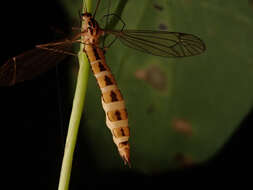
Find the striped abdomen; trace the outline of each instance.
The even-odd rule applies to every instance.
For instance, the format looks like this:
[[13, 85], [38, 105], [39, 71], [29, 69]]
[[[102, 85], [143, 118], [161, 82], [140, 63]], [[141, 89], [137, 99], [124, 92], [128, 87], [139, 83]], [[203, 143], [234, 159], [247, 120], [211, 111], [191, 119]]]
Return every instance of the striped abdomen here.
[[101, 100], [102, 98], [102, 103], [106, 116], [106, 125], [111, 131], [113, 138], [114, 142], [118, 148], [119, 153], [125, 162], [129, 164], [130, 156], [130, 146], [128, 141], [130, 136], [128, 124], [128, 118], [126, 109], [123, 97], [109, 68], [106, 64], [104, 55], [103, 51], [99, 48], [93, 45], [85, 45], [84, 50], [88, 57], [93, 72], [95, 76], [100, 89], [101, 89], [102, 95]]

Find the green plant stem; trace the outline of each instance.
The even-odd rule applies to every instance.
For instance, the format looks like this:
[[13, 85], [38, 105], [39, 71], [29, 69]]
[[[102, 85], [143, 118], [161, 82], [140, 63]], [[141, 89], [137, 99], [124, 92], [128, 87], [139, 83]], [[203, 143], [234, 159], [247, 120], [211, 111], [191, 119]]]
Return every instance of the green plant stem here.
[[[89, 68], [90, 68], [88, 60], [83, 50], [84, 45], [82, 43], [80, 46], [80, 50], [78, 55], [79, 63], [79, 69], [76, 87], [71, 115], [69, 125], [67, 136], [62, 164], [58, 188], [58, 190], [68, 190], [70, 179], [72, 166], [72, 162], [78, 133], [79, 126], [84, 106], [85, 99], [85, 95], [87, 90], [88, 79], [89, 73]], [[91, 7], [91, 0], [86, 0], [86, 2], [87, 10], [90, 11]]]

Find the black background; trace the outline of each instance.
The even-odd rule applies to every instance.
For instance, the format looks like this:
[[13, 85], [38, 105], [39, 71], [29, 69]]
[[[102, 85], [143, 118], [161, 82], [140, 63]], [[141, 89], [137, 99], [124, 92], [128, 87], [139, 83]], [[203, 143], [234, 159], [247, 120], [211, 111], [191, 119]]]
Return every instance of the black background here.
[[[63, 109], [63, 130], [61, 123], [59, 107], [59, 94], [57, 88], [57, 83], [62, 78], [56, 75], [56, 70], [54, 69], [33, 80], [22, 83], [12, 87], [0, 87], [0, 103], [1, 141], [2, 173], [2, 181], [7, 183], [8, 189], [14, 187], [29, 189], [56, 189], [58, 181], [63, 153], [64, 135], [62, 131], [66, 129], [71, 108], [69, 105]], [[250, 180], [252, 169], [252, 158], [251, 154], [252, 148], [252, 140], [253, 108], [242, 122], [235, 133], [219, 153], [206, 163], [179, 171], [169, 171], [164, 173], [151, 175], [146, 175], [128, 170], [124, 173], [115, 171], [111, 171], [107, 173], [100, 173], [91, 165], [86, 163], [92, 163], [92, 159], [78, 150], [83, 149], [87, 149], [86, 143], [79, 138], [73, 166], [73, 171], [70, 189], [80, 189], [102, 187], [107, 184], [112, 189], [120, 188], [124, 189], [134, 187], [156, 187], [162, 185], [170, 188], [171, 184], [186, 185], [193, 183], [198, 184], [204, 181], [206, 182], [204, 187], [227, 180], [231, 183], [242, 181], [241, 185], [247, 184]], [[1, 59], [1, 65], [8, 59], [26, 50], [33, 49], [34, 45], [48, 42], [54, 38], [52, 30], [52, 26], [58, 28], [68, 28], [66, 16], [61, 6], [54, 1], [50, 0], [42, 1], [11, 1], [7, 2], [1, 6], [1, 44], [2, 48]], [[61, 87], [64, 87], [64, 83], [61, 83]]]

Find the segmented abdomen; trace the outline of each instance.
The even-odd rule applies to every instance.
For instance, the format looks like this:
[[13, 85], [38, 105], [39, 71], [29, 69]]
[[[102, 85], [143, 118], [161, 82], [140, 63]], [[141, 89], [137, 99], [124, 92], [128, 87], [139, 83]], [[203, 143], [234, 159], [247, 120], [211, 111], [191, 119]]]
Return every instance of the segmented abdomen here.
[[123, 97], [109, 68], [106, 64], [104, 55], [103, 50], [93, 45], [85, 45], [84, 50], [88, 57], [91, 67], [100, 89], [102, 93], [102, 97], [101, 97], [103, 108], [105, 112], [106, 116], [106, 122], [107, 126], [111, 131], [113, 138], [114, 142], [118, 148], [119, 153], [125, 162], [126, 163], [130, 164], [129, 159], [130, 161], [130, 146], [128, 141], [130, 136], [128, 124], [128, 118]]

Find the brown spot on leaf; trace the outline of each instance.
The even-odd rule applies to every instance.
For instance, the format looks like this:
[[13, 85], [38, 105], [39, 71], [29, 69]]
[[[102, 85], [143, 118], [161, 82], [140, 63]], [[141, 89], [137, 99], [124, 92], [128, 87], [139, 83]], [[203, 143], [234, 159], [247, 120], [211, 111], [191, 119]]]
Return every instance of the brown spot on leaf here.
[[139, 70], [138, 69], [135, 73], [136, 78], [141, 79], [139, 80], [144, 80], [154, 88], [161, 91], [166, 90], [167, 83], [167, 79], [166, 75], [158, 66], [154, 65], [148, 68]]
[[146, 111], [148, 115], [149, 114], [150, 114], [154, 112], [155, 108], [156, 107], [152, 104], [150, 104], [147, 109]]
[[251, 9], [253, 10], [253, 0], [248, 0], [248, 3]]
[[190, 122], [184, 119], [175, 119], [172, 121], [172, 125], [173, 129], [174, 129], [178, 132], [188, 136], [192, 136], [192, 125], [189, 123]]
[[163, 7], [160, 5], [154, 3], [153, 6], [156, 10], [161, 11], [163, 10]]
[[168, 30], [168, 26], [165, 24], [161, 23], [162, 24], [159, 24], [158, 28], [160, 29], [158, 30], [163, 30], [167, 31]]
[[188, 155], [186, 155], [182, 153], [177, 153], [174, 158], [181, 168], [188, 168], [193, 166], [194, 164], [192, 157]]

